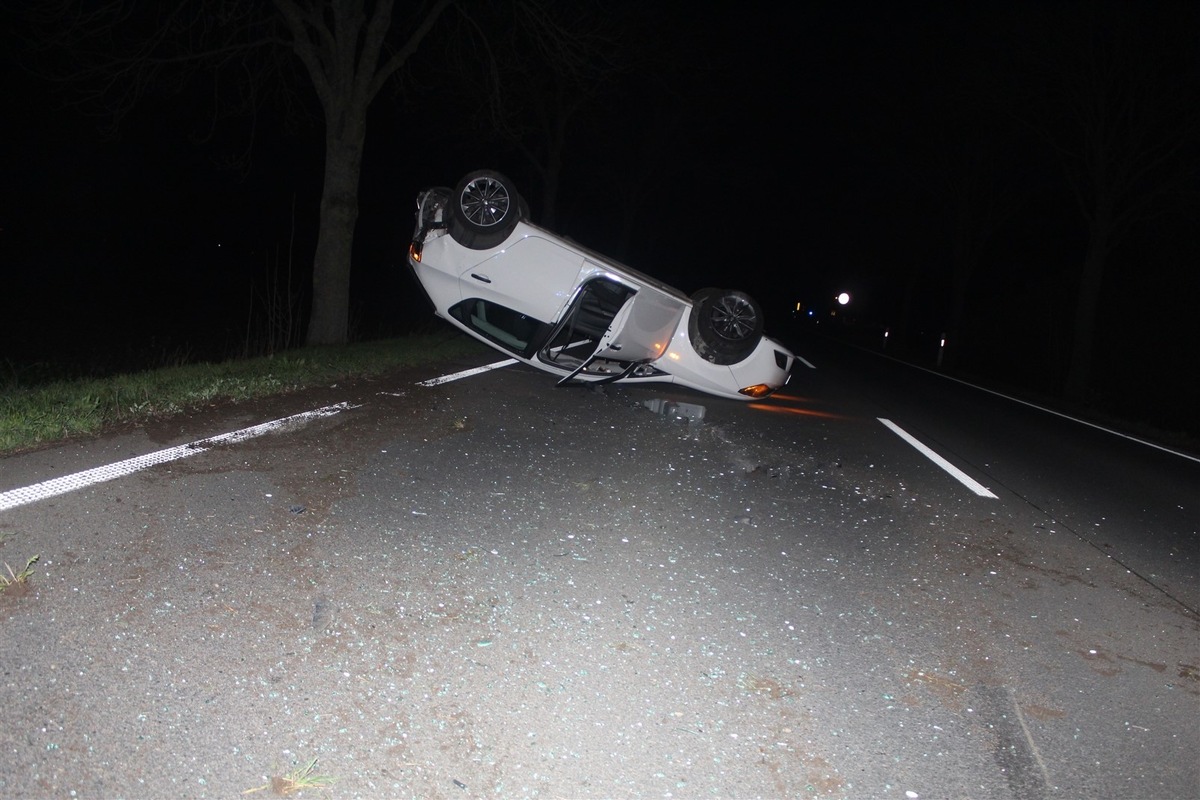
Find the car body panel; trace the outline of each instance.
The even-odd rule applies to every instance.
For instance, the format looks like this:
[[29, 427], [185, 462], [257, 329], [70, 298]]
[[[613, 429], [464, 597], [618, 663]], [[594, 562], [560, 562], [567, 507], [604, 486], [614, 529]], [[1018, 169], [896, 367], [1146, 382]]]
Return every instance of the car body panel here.
[[543, 319], [554, 319], [569, 300], [580, 280], [583, 263], [582, 256], [540, 235], [530, 234], [515, 240], [485, 261], [466, 268], [460, 276], [465, 293], [494, 299], [518, 311]]

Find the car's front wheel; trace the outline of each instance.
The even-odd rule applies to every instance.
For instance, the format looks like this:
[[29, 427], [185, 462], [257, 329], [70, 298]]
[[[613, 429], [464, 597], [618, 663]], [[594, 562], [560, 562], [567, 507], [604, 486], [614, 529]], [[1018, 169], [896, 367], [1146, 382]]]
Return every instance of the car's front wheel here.
[[471, 249], [489, 249], [502, 243], [512, 232], [524, 214], [524, 203], [507, 177], [493, 170], [478, 170], [465, 176], [455, 188], [449, 204], [449, 232], [456, 242]]
[[761, 306], [745, 292], [710, 288], [698, 291], [692, 297], [693, 308], [689, 321], [689, 337], [694, 348], [701, 357], [712, 363], [726, 365], [738, 363], [750, 355], [758, 345], [763, 333], [763, 316]]

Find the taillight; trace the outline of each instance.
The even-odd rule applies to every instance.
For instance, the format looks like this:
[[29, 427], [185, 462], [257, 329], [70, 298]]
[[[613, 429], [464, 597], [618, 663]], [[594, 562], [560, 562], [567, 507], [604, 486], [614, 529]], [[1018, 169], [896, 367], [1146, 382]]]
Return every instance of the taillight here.
[[408, 250], [409, 257], [413, 262], [421, 262], [422, 250], [423, 248], [421, 243], [414, 240], [410, 244]]

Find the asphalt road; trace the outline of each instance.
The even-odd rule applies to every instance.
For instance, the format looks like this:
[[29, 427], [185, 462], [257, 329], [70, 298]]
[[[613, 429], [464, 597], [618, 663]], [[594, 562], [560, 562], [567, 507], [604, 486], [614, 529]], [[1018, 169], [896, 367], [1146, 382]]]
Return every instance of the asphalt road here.
[[[0, 594], [0, 797], [232, 797], [286, 789], [279, 779], [310, 760], [333, 782], [302, 797], [514, 797], [1185, 798], [1200, 796], [1200, 625], [1197, 620], [1200, 464], [871, 355], [813, 341], [799, 347], [816, 369], [799, 368], [787, 393], [753, 406], [653, 387], [552, 389], [552, 378], [513, 366], [426, 388], [414, 374], [209, 413], [0, 461], [0, 558], [12, 565], [41, 554], [27, 589]], [[95, 485], [63, 478], [122, 462], [130, 467]]]

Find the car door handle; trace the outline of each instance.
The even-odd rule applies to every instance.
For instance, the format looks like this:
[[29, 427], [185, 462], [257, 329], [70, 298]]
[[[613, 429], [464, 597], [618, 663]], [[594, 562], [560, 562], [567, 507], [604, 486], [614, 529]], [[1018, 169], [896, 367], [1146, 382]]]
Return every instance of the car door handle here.
[[471, 277], [482, 282], [490, 284], [492, 282], [490, 278], [476, 273], [471, 273]]

